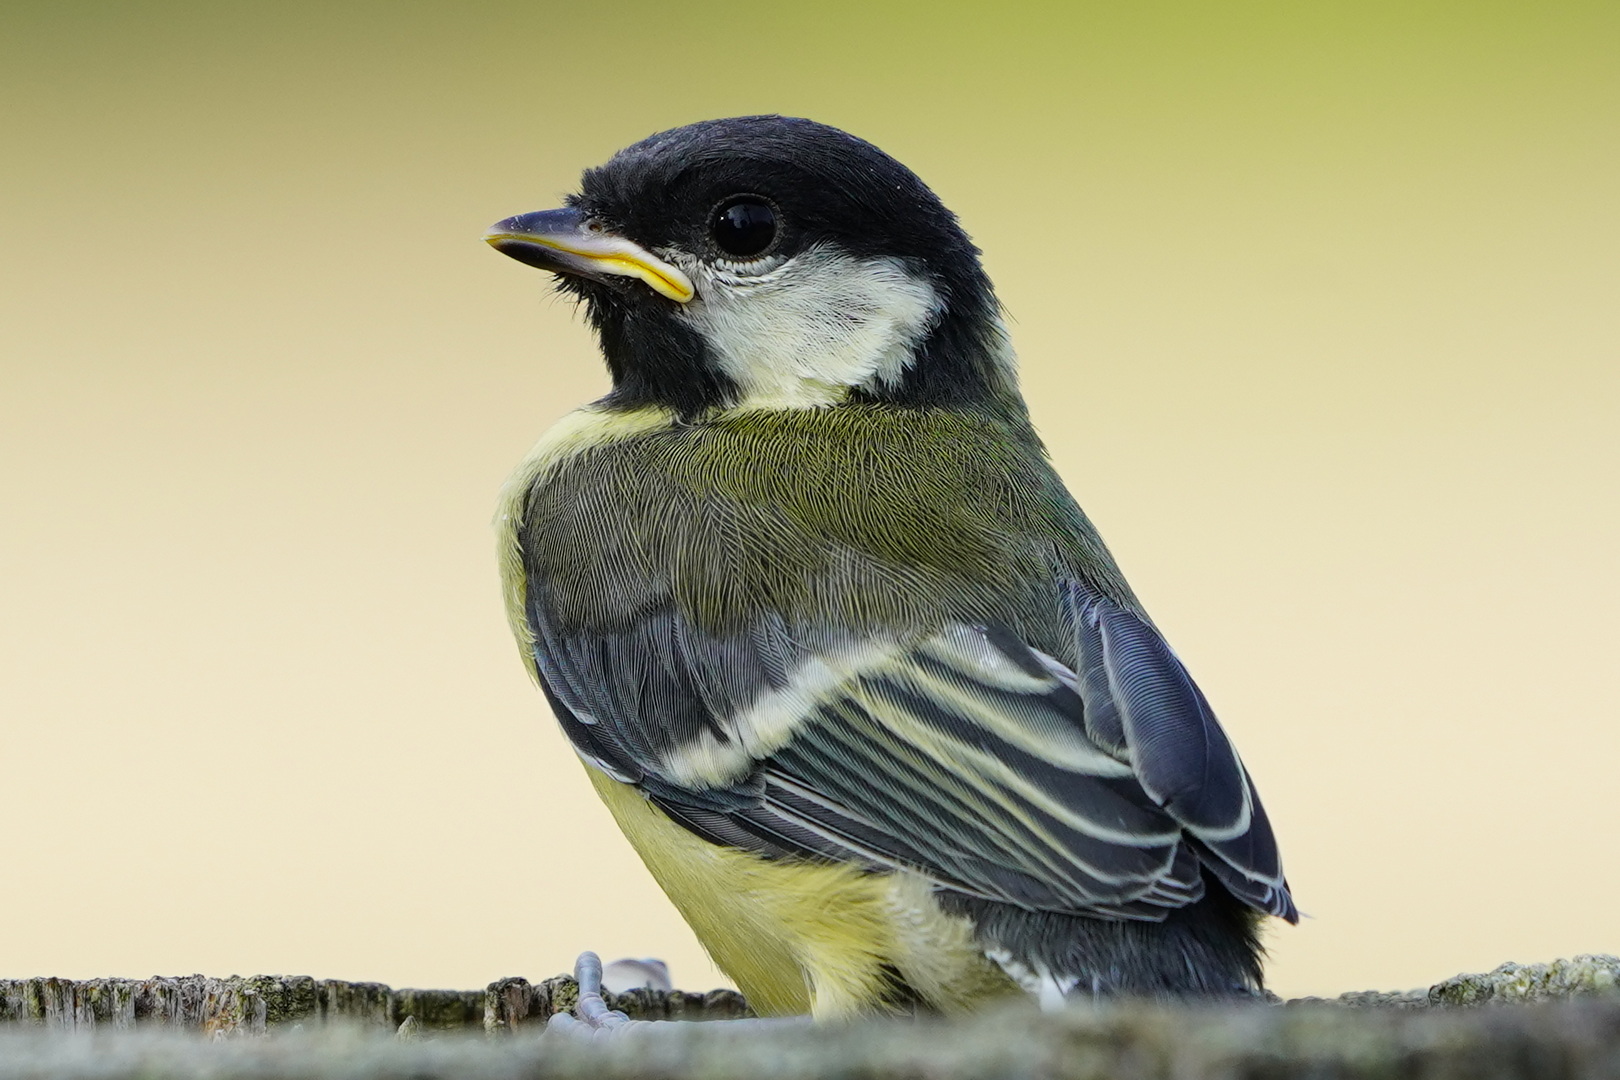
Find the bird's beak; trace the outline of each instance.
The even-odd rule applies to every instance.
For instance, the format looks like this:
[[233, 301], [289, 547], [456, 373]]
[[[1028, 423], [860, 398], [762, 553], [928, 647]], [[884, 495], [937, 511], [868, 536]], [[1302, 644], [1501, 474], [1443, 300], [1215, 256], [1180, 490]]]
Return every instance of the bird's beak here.
[[695, 288], [686, 274], [630, 240], [601, 228], [576, 209], [559, 209], [518, 215], [498, 222], [486, 232], [484, 239], [499, 251], [523, 263], [557, 273], [571, 274], [599, 280], [607, 276], [627, 276], [641, 279], [661, 295], [683, 304], [693, 299]]

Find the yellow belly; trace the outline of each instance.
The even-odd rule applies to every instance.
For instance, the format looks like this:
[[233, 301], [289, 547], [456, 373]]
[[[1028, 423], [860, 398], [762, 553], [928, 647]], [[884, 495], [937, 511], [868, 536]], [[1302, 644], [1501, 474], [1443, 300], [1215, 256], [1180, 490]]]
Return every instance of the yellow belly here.
[[690, 925], [717, 965], [733, 979], [760, 1016], [811, 1014], [818, 1019], [840, 1019], [884, 1010], [893, 971], [931, 1007], [949, 1012], [968, 1010], [992, 998], [1020, 994], [1018, 987], [975, 946], [967, 920], [941, 912], [926, 881], [907, 872], [872, 873], [851, 865], [767, 860], [747, 852], [712, 844], [676, 824], [633, 788], [587, 766], [594, 787], [654, 877]]

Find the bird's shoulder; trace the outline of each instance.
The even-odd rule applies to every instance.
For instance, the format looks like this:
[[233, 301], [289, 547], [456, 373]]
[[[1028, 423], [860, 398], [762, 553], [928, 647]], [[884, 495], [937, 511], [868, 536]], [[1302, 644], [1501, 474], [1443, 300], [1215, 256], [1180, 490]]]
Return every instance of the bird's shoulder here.
[[749, 620], [763, 611], [806, 612], [843, 619], [936, 623], [953, 617], [1014, 621], [1050, 594], [1053, 575], [1070, 566], [1123, 592], [1124, 586], [1095, 531], [1058, 479], [1032, 429], [990, 413], [848, 405], [836, 408], [718, 412], [695, 421], [600, 409], [588, 425], [575, 420], [523, 493], [517, 539], [532, 583], [543, 585], [560, 613], [594, 606], [603, 618], [673, 600], [707, 626]]
[[659, 407], [621, 408], [599, 403], [569, 414], [536, 448], [545, 468], [536, 476], [538, 490], [561, 487], [573, 492], [611, 481], [630, 471], [645, 483], [680, 486], [708, 498], [792, 505], [819, 492], [837, 489], [846, 501], [870, 494], [893, 498], [924, 487], [942, 495], [950, 489], [1008, 488], [1010, 493], [1033, 494], [1051, 478], [1038, 442], [1029, 427], [989, 412], [852, 404], [833, 407], [717, 410], [687, 419]]

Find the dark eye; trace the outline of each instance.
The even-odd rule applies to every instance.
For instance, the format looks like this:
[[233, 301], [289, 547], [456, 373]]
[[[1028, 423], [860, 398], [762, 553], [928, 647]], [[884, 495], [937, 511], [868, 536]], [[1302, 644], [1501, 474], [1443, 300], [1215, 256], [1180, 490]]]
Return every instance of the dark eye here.
[[776, 236], [778, 229], [775, 210], [760, 198], [739, 198], [723, 205], [716, 214], [712, 227], [714, 241], [723, 252], [738, 257], [749, 257], [759, 255], [770, 247]]

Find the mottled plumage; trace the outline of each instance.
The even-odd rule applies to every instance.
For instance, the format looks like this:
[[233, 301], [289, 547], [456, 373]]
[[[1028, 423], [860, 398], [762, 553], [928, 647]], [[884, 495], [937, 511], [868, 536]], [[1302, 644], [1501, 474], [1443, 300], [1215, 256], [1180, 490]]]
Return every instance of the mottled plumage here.
[[[1239, 994], [1260, 988], [1256, 915], [1295, 916], [1270, 828], [1246, 773], [1203, 697], [1142, 610], [1095, 531], [1051, 468], [1018, 398], [1006, 333], [974, 250], [951, 216], [913, 175], [869, 145], [810, 122], [747, 117], [664, 132], [590, 172], [572, 210], [504, 222], [491, 241], [527, 261], [568, 274], [603, 342], [616, 390], [558, 425], [521, 467], [502, 498], [503, 571], [513, 627], [568, 736], [621, 825], [713, 954], [763, 1012], [962, 1009], [1020, 986], [1048, 1000], [1070, 993]], [[750, 244], [768, 218], [772, 244], [741, 265], [715, 244]], [[748, 233], [728, 237], [722, 215], [741, 201]]]

